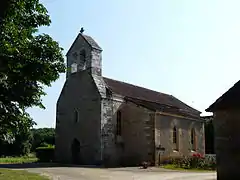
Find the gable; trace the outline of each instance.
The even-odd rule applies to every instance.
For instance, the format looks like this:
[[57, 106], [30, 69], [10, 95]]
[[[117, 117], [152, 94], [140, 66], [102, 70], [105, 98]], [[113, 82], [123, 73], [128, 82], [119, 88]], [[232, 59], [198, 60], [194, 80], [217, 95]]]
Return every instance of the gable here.
[[[83, 46], [88, 46], [90, 48], [96, 49], [102, 51], [102, 49], [101, 48], [93, 38], [89, 36], [81, 34], [80, 32], [74, 41], [66, 54], [68, 56], [70, 52], [74, 49], [74, 46], [79, 46], [76, 44], [79, 43], [79, 42], [83, 44], [85, 44], [81, 46], [85, 47]], [[77, 48], [79, 47], [75, 47]]]
[[82, 71], [72, 74], [71, 78], [67, 79], [65, 82], [61, 92], [57, 101], [57, 106], [67, 107], [69, 103], [70, 104], [75, 103], [75, 101], [82, 99], [88, 100], [89, 99], [100, 99], [100, 95], [94, 80], [93, 81], [93, 77], [86, 71]]
[[81, 47], [85, 47], [85, 49], [91, 49], [91, 47], [88, 42], [84, 39], [82, 35], [79, 33], [77, 37], [75, 39], [71, 46], [66, 54], [67, 56], [74, 51], [78, 50], [79, 51]]

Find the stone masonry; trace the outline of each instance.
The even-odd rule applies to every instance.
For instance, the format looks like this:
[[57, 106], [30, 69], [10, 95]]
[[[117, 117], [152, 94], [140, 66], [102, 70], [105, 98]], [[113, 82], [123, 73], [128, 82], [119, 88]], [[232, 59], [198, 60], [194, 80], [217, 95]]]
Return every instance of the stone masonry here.
[[[89, 36], [80, 33], [77, 37], [67, 53], [67, 64], [68, 70], [66, 74], [66, 80], [61, 93], [57, 102], [56, 121], [56, 146], [55, 157], [56, 161], [60, 162], [84, 164], [102, 164], [106, 166], [118, 166], [137, 165], [144, 161], [148, 161], [154, 164], [159, 164], [159, 152], [157, 147], [162, 146], [166, 149], [160, 158], [178, 155], [189, 155], [193, 152], [190, 146], [191, 129], [195, 128], [197, 140], [196, 151], [204, 154], [204, 129], [203, 122], [200, 117], [200, 112], [188, 106], [172, 96], [166, 94], [160, 93], [122, 82], [106, 78], [102, 76], [102, 50], [94, 40]], [[172, 134], [172, 130], [175, 125], [178, 130], [178, 151], [173, 151]], [[170, 114], [165, 112], [171, 110]], [[121, 133], [117, 134], [120, 128]]]
[[215, 147], [217, 162], [217, 166], [218, 180], [224, 180], [228, 179], [235, 180], [239, 179], [240, 175], [240, 173], [237, 167], [240, 161], [240, 153], [239, 155], [240, 148], [239, 143], [240, 145], [240, 136], [239, 132], [240, 126], [240, 113], [239, 109], [234, 109], [232, 110], [223, 110], [214, 112], [214, 118], [213, 123], [214, 121], [215, 137]]
[[238, 166], [240, 162], [240, 130], [239, 132], [240, 126], [240, 98], [239, 94], [240, 90], [240, 81], [236, 82], [231, 88], [220, 97], [211, 105], [205, 110], [208, 112], [213, 112], [213, 119], [215, 144], [215, 148], [217, 164], [217, 180], [238, 180], [240, 176], [240, 171], [238, 170]]

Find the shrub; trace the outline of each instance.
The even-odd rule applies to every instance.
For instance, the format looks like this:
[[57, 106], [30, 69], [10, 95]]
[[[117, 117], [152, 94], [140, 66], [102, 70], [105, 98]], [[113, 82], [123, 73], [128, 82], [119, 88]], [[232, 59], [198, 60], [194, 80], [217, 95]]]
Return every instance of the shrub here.
[[169, 159], [168, 164], [172, 164], [177, 167], [179, 168], [190, 169], [197, 169], [212, 170], [216, 169], [216, 159], [212, 158], [206, 158], [201, 155], [202, 154], [197, 153], [190, 156], [174, 157]]
[[38, 147], [36, 150], [36, 156], [39, 160], [41, 162], [52, 162], [54, 159], [54, 153], [55, 147], [53, 146], [49, 146], [47, 147]]

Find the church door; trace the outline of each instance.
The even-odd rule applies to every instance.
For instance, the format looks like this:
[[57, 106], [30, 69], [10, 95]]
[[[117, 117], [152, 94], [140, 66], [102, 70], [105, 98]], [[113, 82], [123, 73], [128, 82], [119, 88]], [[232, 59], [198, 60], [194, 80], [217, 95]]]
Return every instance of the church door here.
[[72, 148], [71, 146], [72, 154], [72, 163], [75, 164], [79, 164], [80, 162], [80, 142], [76, 139], [74, 139], [72, 143]]

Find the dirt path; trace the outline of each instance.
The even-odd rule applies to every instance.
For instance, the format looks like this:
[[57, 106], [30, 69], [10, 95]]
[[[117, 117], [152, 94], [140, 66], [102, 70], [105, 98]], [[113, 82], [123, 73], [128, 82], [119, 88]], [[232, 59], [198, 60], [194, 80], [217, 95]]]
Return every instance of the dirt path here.
[[147, 170], [136, 168], [117, 168], [109, 169], [93, 168], [71, 167], [50, 167], [46, 168], [30, 168], [25, 170], [49, 176], [54, 180], [216, 180], [216, 173], [212, 172], [205, 172], [201, 173], [197, 172], [184, 172], [174, 171], [157, 168], [152, 168]]

